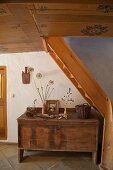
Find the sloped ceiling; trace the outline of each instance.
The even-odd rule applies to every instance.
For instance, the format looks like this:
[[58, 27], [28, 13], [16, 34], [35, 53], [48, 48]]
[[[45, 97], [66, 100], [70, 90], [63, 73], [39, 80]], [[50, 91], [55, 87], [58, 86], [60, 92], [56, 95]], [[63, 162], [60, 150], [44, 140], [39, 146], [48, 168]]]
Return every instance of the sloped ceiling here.
[[113, 38], [66, 38], [65, 40], [76, 53], [80, 59], [86, 66], [89, 70], [106, 93], [111, 99], [113, 103], [113, 92], [112, 94], [113, 88]]
[[113, 37], [113, 0], [107, 0], [107, 5], [105, 0], [48, 0], [17, 0], [16, 2], [13, 0], [4, 0], [0, 1], [5, 3], [0, 3], [0, 53], [13, 52], [35, 51], [39, 51], [44, 50], [41, 40], [40, 36], [59, 36], [66, 37], [64, 36], [86, 37]]

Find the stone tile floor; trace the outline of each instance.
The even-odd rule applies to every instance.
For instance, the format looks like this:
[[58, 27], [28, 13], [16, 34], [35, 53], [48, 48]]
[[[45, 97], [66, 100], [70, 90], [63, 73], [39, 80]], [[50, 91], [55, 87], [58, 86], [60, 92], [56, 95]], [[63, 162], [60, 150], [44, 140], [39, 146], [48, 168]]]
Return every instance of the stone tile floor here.
[[83, 153], [67, 152], [50, 152], [32, 151], [25, 151], [24, 155], [25, 157], [22, 163], [18, 163], [18, 150], [17, 145], [12, 145], [0, 144], [0, 170], [99, 170], [98, 165], [94, 165], [92, 161], [91, 154], [87, 153]]

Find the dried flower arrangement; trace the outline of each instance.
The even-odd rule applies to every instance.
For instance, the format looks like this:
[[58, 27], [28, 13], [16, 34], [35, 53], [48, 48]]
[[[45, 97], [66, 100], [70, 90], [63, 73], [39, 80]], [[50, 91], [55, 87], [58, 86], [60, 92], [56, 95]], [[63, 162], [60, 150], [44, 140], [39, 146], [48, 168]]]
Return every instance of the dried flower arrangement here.
[[71, 88], [69, 88], [67, 94], [66, 92], [66, 96], [65, 94], [63, 98], [62, 99], [62, 100], [64, 103], [64, 112], [62, 116], [66, 118], [67, 120], [67, 109], [66, 111], [67, 106], [73, 102], [74, 102], [74, 101], [71, 96], [72, 95]]
[[43, 87], [41, 80], [42, 78], [42, 74], [41, 73], [37, 73], [36, 76], [37, 79], [40, 80], [40, 87], [37, 87], [36, 81], [34, 79], [34, 83], [37, 91], [42, 103], [42, 114], [44, 115], [45, 114], [46, 106], [46, 100], [48, 100], [52, 93], [54, 89], [52, 86], [54, 83], [54, 81], [53, 80], [49, 80], [49, 81], [46, 85], [44, 89], [44, 85]]

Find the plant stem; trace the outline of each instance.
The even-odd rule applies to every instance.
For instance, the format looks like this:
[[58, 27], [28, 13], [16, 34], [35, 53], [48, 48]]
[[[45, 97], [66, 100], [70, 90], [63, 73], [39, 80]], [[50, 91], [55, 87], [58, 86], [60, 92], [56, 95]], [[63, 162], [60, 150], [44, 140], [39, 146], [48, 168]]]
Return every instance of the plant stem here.
[[33, 77], [35, 87], [39, 95], [42, 102], [43, 104], [43, 100], [39, 90], [39, 87], [38, 89], [35, 81]]
[[42, 95], [43, 103], [45, 103], [44, 100], [45, 102], [44, 98], [43, 87], [41, 86]]
[[50, 87], [48, 87], [46, 95], [46, 100], [48, 98], [49, 90], [50, 92]]
[[48, 84], [46, 85], [45, 94], [45, 101], [47, 97], [47, 94]]
[[39, 88], [36, 88], [40, 97], [40, 98], [42, 102], [43, 104], [44, 102], [40, 93]]
[[48, 96], [48, 98], [49, 98], [51, 94], [54, 89], [53, 87]]

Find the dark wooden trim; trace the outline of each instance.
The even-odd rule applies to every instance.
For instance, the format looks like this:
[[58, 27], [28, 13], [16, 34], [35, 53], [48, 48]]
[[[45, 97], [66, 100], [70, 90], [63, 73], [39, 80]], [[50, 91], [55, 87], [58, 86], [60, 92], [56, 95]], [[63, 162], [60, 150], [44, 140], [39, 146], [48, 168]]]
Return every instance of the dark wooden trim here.
[[[76, 0], [0, 0], [0, 3], [29, 3], [27, 2], [32, 3], [70, 3], [85, 4], [106, 4], [106, 0], [91, 0], [93, 1], [89, 0], [80, 0], [82, 1], [78, 0], [74, 1]], [[111, 0], [107, 0], [107, 4], [113, 4], [113, 1]]]

